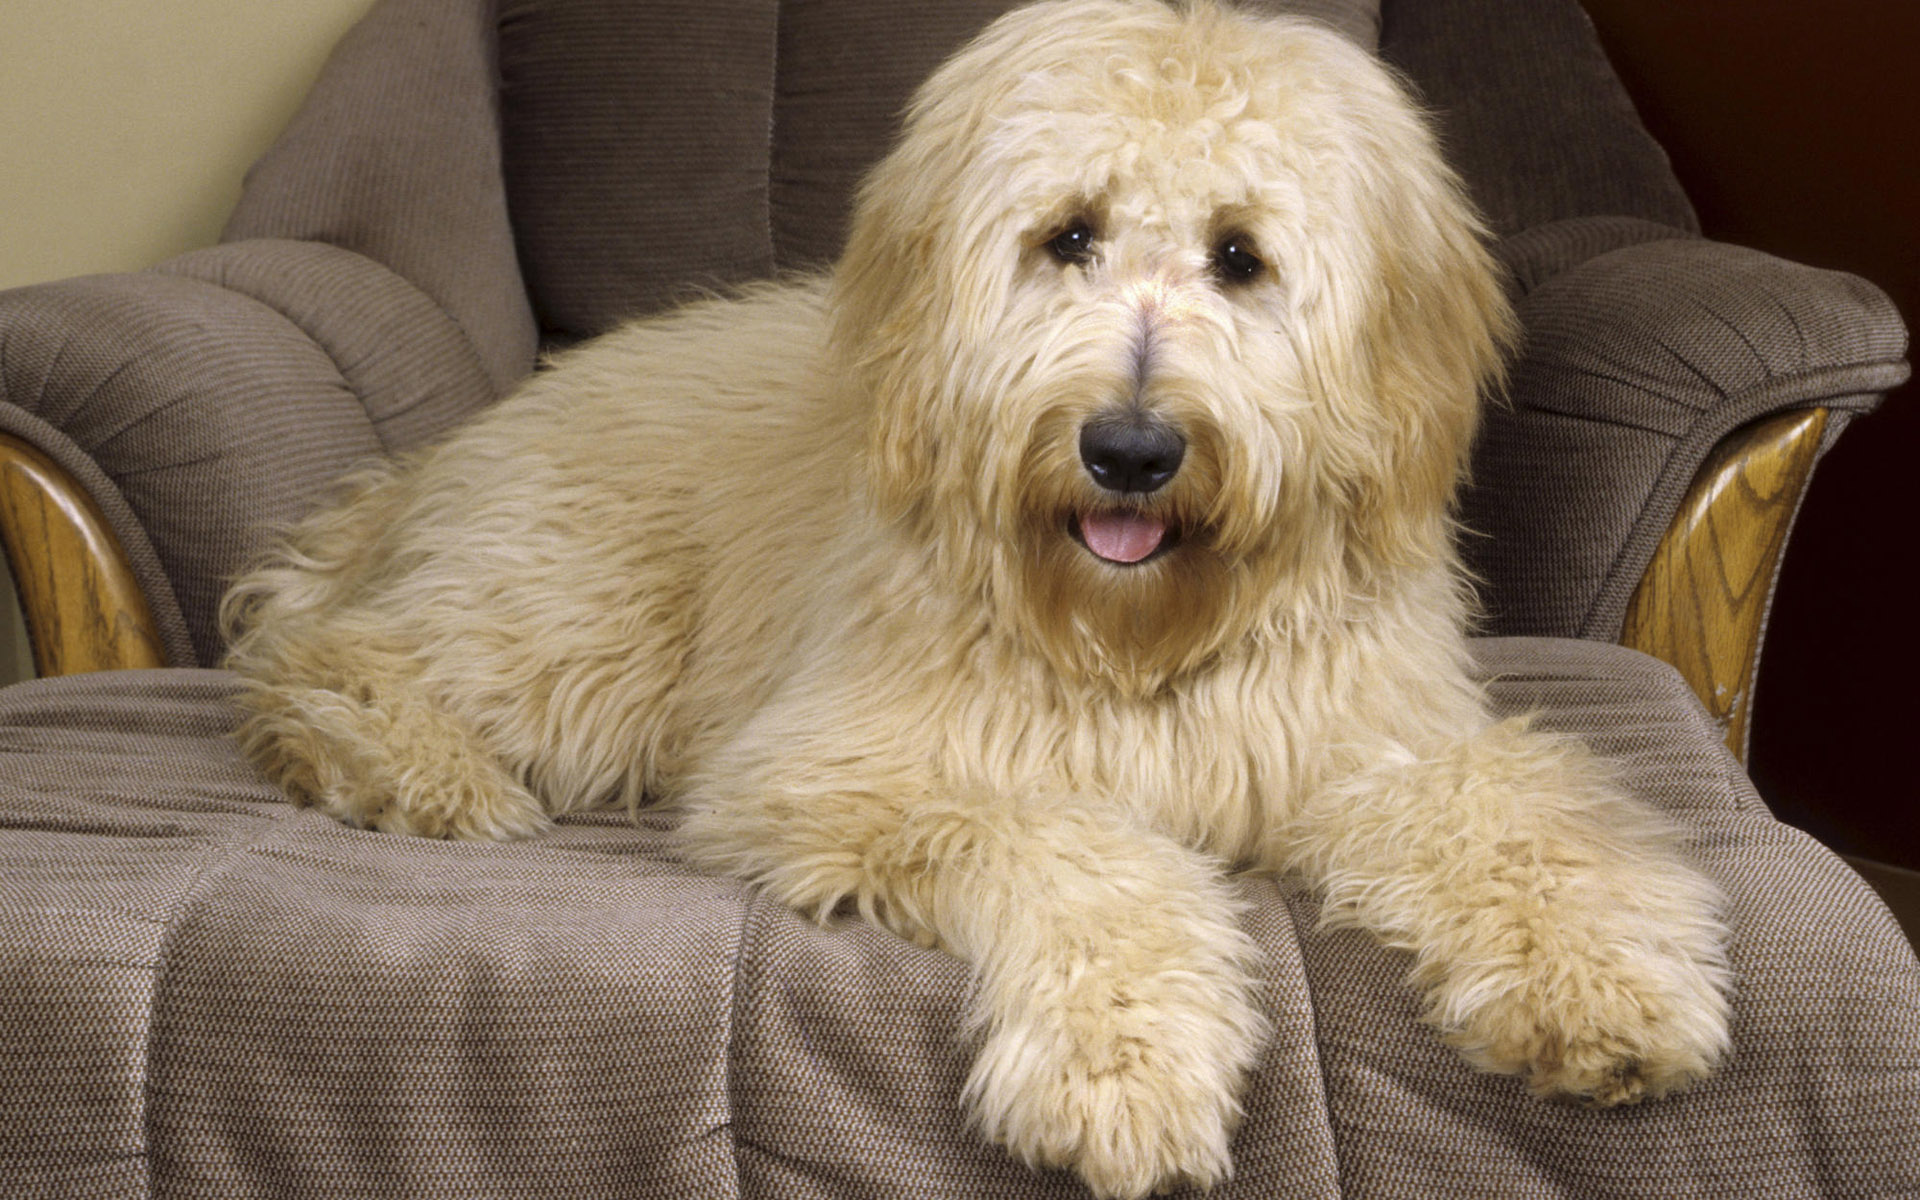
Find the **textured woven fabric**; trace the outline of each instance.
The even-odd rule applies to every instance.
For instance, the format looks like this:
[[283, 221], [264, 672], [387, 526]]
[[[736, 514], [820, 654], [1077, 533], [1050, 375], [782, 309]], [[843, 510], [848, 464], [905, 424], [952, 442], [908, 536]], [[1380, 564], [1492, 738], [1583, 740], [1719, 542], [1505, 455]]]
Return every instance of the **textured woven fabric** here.
[[[529, 843], [472, 846], [358, 832], [282, 803], [232, 751], [229, 678], [213, 671], [162, 671], [56, 680], [0, 691], [0, 1195], [14, 1196], [807, 1197], [1067, 1197], [1085, 1194], [1065, 1173], [1031, 1173], [971, 1136], [956, 1115], [967, 1052], [956, 1031], [970, 983], [961, 964], [851, 920], [823, 928], [675, 862], [661, 822], [588, 813]], [[1416, 1022], [1403, 959], [1352, 933], [1316, 931], [1316, 900], [1286, 881], [1247, 879], [1248, 927], [1265, 954], [1259, 993], [1277, 1034], [1250, 1086], [1233, 1181], [1215, 1196], [1880, 1197], [1920, 1186], [1920, 968], [1884, 909], [1838, 859], [1769, 817], [1672, 671], [1630, 652], [1590, 643], [1509, 640], [1479, 646], [1503, 705], [1594, 736], [1633, 787], [1689, 826], [1699, 860], [1730, 892], [1737, 935], [1736, 1055], [1723, 1074], [1694, 1092], [1631, 1110], [1596, 1112], [1532, 1101], [1516, 1081], [1473, 1074]]]
[[438, 303], [370, 260], [321, 242], [255, 240], [181, 256], [156, 269], [163, 273], [201, 280], [249, 297], [279, 313], [315, 343], [333, 363], [348, 391], [358, 400], [383, 451], [397, 453], [421, 447], [489, 403], [493, 397], [481, 357]]
[[775, 269], [768, 233], [767, 188], [777, 9], [769, 0], [685, 0], [613, 6], [594, 0], [500, 0], [499, 53], [505, 179], [528, 288], [541, 328], [549, 336], [572, 340], [604, 331], [627, 317], [688, 299], [690, 287], [715, 287], [767, 276]]
[[384, 265], [432, 297], [466, 334], [498, 393], [508, 390], [533, 367], [537, 339], [502, 187], [492, 0], [382, 0], [340, 43], [294, 122], [248, 175], [245, 189], [222, 237], [227, 243], [259, 238], [319, 241], [353, 251]]
[[156, 273], [91, 277], [0, 294], [0, 422], [35, 441], [89, 483], [138, 568], [150, 552], [163, 574], [141, 573], [175, 664], [212, 663], [221, 651], [214, 615], [227, 580], [262, 549], [272, 526], [304, 515], [342, 471], [359, 460], [419, 443], [492, 398], [491, 387], [472, 348], [437, 305], [399, 277], [359, 255], [324, 244], [253, 241], [186, 256]]
[[1628, 96], [1609, 66], [1589, 19], [1574, 0], [1389, 0], [1384, 4], [1380, 52], [1409, 76], [1438, 115], [1448, 158], [1461, 173], [1496, 233], [1505, 236], [1549, 222], [1594, 215], [1635, 217], [1689, 231], [1699, 229], [1692, 208], [1671, 172], [1666, 155], [1640, 123]]
[[[1854, 276], [1804, 267], [1751, 250], [1688, 238], [1640, 242], [1588, 259], [1538, 284], [1518, 305], [1527, 341], [1510, 377], [1509, 402], [1488, 412], [1473, 463], [1474, 482], [1465, 499], [1465, 556], [1484, 581], [1491, 633], [1618, 639], [1627, 603], [1685, 490], [1716, 441], [1739, 425], [1781, 409], [1824, 404], [1844, 417], [1876, 405], [1879, 393], [1906, 379], [1906, 331], [1885, 293]], [[1612, 228], [1629, 237], [1644, 227]]]
[[1683, 239], [1694, 235], [1672, 227], [1633, 217], [1607, 216], [1586, 216], [1546, 222], [1523, 230], [1494, 242], [1493, 251], [1510, 276], [1514, 291], [1522, 295], [1566, 269], [1613, 250], [1644, 242]]

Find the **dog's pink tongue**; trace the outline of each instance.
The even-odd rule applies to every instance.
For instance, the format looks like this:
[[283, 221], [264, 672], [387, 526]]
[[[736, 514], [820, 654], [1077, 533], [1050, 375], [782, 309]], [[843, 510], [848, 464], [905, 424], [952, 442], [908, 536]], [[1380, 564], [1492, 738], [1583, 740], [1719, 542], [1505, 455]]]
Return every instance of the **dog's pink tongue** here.
[[1111, 510], [1084, 514], [1080, 520], [1081, 533], [1088, 547], [1101, 558], [1118, 563], [1134, 563], [1146, 558], [1160, 545], [1165, 533], [1165, 523], [1143, 514], [1125, 511]]

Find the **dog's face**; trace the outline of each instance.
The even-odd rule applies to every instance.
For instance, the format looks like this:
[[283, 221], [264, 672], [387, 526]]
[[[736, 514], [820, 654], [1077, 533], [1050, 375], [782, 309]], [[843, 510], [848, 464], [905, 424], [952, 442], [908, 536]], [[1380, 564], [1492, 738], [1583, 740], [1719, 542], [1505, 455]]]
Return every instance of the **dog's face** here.
[[1403, 572], [1450, 563], [1446, 510], [1473, 431], [1477, 389], [1495, 372], [1509, 317], [1470, 211], [1401, 90], [1370, 57], [1316, 26], [1142, 0], [1059, 0], [1010, 13], [932, 77], [914, 103], [901, 143], [868, 179], [836, 282], [834, 343], [874, 403], [868, 473], [876, 503], [934, 544], [937, 562], [1064, 672], [1148, 691], [1250, 636], [1278, 636]]

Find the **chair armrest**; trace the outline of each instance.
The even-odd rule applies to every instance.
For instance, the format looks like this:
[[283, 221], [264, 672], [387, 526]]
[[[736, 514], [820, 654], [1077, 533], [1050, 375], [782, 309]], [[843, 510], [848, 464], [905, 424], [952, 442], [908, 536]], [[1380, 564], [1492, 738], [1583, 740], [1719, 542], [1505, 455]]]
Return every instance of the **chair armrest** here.
[[[425, 294], [371, 260], [321, 243], [242, 242], [182, 257], [151, 272], [79, 279], [0, 293], [0, 429], [53, 463], [91, 501], [149, 606], [166, 663], [208, 666], [221, 655], [216, 605], [229, 577], [262, 548], [270, 529], [307, 512], [343, 470], [365, 457], [418, 445], [494, 398], [492, 383], [462, 331]], [[8, 535], [8, 552], [23, 577], [49, 577], [62, 568], [32, 560], [51, 552], [51, 541]], [[32, 631], [38, 646], [49, 636], [45, 628]]]
[[88, 493], [60, 466], [18, 437], [0, 432], [0, 548], [5, 548], [28, 632], [37, 675], [44, 677], [167, 665], [153, 613], [117, 537]]
[[[1907, 378], [1905, 329], [1887, 296], [1861, 279], [1698, 238], [1641, 241], [1586, 259], [1541, 280], [1518, 302], [1525, 344], [1510, 376], [1509, 403], [1491, 408], [1475, 455], [1475, 480], [1463, 497], [1462, 519], [1473, 532], [1462, 543], [1469, 565], [1486, 581], [1487, 621], [1492, 633], [1644, 640], [1655, 613], [1679, 611], [1655, 594], [1685, 577], [1668, 565], [1648, 581], [1648, 569], [1665, 538], [1678, 555], [1689, 534], [1671, 531], [1687, 503], [1722, 542], [1722, 560], [1753, 563], [1745, 625], [1756, 643], [1777, 560], [1764, 546], [1784, 539], [1812, 464], [1849, 421]], [[1823, 408], [1830, 415], [1816, 425], [1770, 427], [1772, 441], [1791, 441], [1804, 465], [1786, 472], [1795, 482], [1769, 487], [1767, 519], [1736, 521], [1725, 514], [1741, 497], [1712, 483], [1738, 477], [1744, 461], [1730, 448], [1708, 463], [1727, 435], [1766, 417]], [[1737, 677], [1722, 705], [1744, 697], [1751, 666], [1703, 674], [1709, 690]], [[1630, 602], [1638, 604], [1637, 633], [1625, 631]]]
[[1858, 277], [1793, 264], [1755, 251], [1693, 238], [1638, 243], [1590, 258], [1546, 279], [1518, 302], [1524, 344], [1509, 376], [1508, 402], [1490, 407], [1475, 451], [1474, 478], [1462, 499], [1462, 519], [1473, 533], [1462, 542], [1467, 561], [1486, 582], [1487, 623], [1495, 633], [1619, 640], [1627, 604], [1708, 454], [1731, 431], [1770, 414], [1817, 407], [1832, 411], [1820, 448], [1829, 446], [1849, 418], [1870, 409], [1907, 375], [1905, 329], [1887, 296]]
[[1747, 757], [1750, 706], [1770, 597], [1795, 516], [1817, 460], [1829, 421], [1829, 411], [1815, 407], [1773, 415], [1734, 432], [1717, 445], [1701, 468], [1627, 605], [1620, 642], [1666, 661], [1681, 673], [1721, 730], [1729, 749], [1744, 763]]

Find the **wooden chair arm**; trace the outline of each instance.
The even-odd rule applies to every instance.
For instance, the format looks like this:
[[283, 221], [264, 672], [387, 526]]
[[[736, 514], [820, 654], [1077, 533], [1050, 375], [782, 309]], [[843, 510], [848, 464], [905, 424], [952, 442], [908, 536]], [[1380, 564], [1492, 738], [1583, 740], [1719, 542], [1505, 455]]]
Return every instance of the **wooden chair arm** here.
[[1788, 412], [1754, 422], [1723, 438], [1697, 473], [1669, 530], [1659, 544], [1627, 607], [1621, 642], [1660, 658], [1678, 668], [1722, 729], [1727, 744], [1744, 764], [1758, 650], [1772, 586], [1800, 498], [1808, 482], [1829, 417], [1823, 408]]
[[30, 444], [0, 432], [0, 542], [8, 556], [38, 674], [44, 677], [111, 669], [164, 666], [166, 660], [151, 611], [119, 543], [94, 501], [65, 470]]

